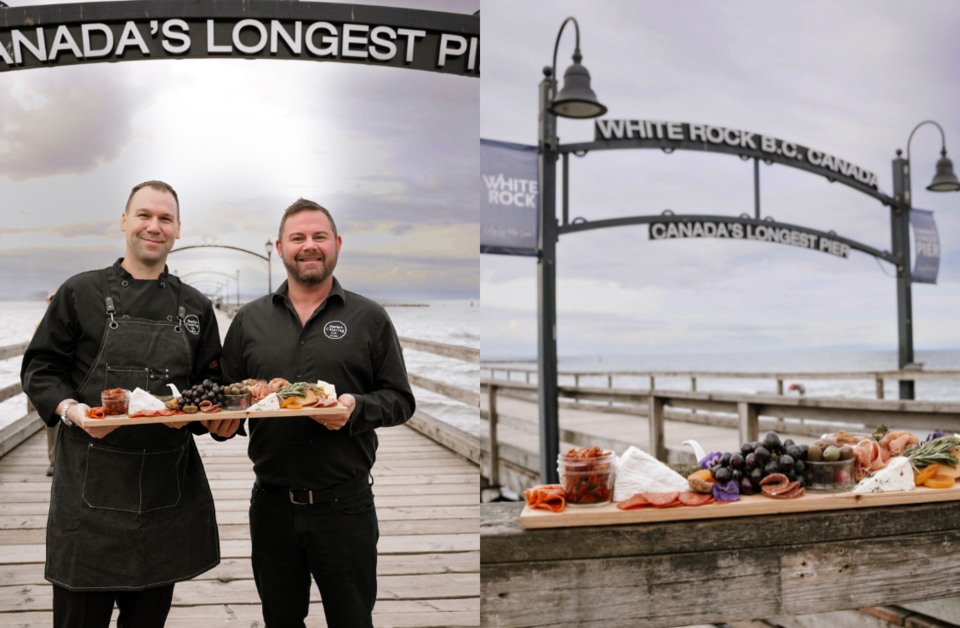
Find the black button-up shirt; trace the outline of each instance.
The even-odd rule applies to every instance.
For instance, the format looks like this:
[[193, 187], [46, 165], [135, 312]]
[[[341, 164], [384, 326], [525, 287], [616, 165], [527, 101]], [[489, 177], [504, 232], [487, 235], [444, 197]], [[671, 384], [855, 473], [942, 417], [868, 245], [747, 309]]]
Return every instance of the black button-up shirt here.
[[357, 404], [347, 424], [339, 430], [330, 430], [308, 417], [273, 417], [250, 420], [249, 454], [256, 474], [263, 482], [299, 489], [321, 490], [342, 484], [369, 471], [374, 463], [378, 440], [374, 428], [403, 424], [413, 414], [415, 406], [397, 334], [383, 306], [342, 288], [335, 277], [329, 297], [315, 310], [304, 326], [288, 297], [286, 282], [274, 293], [242, 306], [225, 337], [221, 363], [227, 384], [249, 378], [269, 380], [280, 377], [292, 383], [324, 381], [335, 385], [337, 395], [353, 394]]
[[[54, 425], [61, 420], [55, 411], [58, 404], [66, 398], [78, 399], [78, 389], [97, 357], [108, 319], [99, 271], [89, 271], [71, 277], [57, 290], [22, 359], [21, 380], [24, 390], [47, 425]], [[180, 279], [164, 270], [157, 280], [137, 280], [121, 266], [121, 257], [107, 271], [111, 278], [111, 290], [118, 316], [170, 322], [177, 320]], [[199, 319], [199, 334], [185, 333], [192, 350], [194, 361], [191, 383], [197, 383], [205, 379], [219, 379], [220, 338], [217, 321], [210, 300], [194, 288], [184, 285], [183, 302], [188, 317], [195, 316]], [[208, 431], [194, 421], [187, 426], [193, 433], [202, 434]]]

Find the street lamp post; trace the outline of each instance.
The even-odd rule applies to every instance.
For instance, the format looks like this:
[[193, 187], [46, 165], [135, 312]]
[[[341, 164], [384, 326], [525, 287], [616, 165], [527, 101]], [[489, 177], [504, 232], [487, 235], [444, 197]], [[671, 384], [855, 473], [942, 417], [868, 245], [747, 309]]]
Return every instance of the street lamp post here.
[[[894, 197], [900, 204], [891, 206], [892, 252], [897, 261], [898, 333], [899, 342], [898, 367], [901, 370], [914, 363], [912, 301], [912, 277], [910, 265], [910, 211], [912, 207], [910, 160], [910, 144], [915, 131], [925, 124], [933, 124], [940, 130], [942, 141], [941, 159], [937, 162], [937, 172], [927, 190], [935, 192], [960, 191], [960, 183], [954, 173], [952, 163], [946, 156], [945, 137], [942, 128], [936, 122], [929, 120], [917, 125], [910, 134], [907, 145], [907, 159], [902, 159], [902, 150], [897, 150], [897, 157], [893, 162], [893, 179]], [[899, 380], [899, 399], [915, 399], [915, 381]]]
[[[552, 65], [543, 69], [544, 78], [539, 85], [540, 236], [537, 271], [538, 285], [538, 374], [540, 467], [541, 483], [558, 483], [557, 460], [559, 452], [557, 333], [556, 324], [556, 244], [559, 236], [556, 215], [556, 164], [558, 156], [557, 117], [590, 118], [603, 115], [608, 109], [598, 102], [590, 87], [590, 75], [580, 63], [579, 27], [575, 19], [569, 16], [563, 23], [557, 36]], [[569, 22], [573, 22], [576, 32], [576, 47], [572, 58], [574, 62], [565, 72], [563, 90], [556, 92], [556, 56], [562, 31]]]

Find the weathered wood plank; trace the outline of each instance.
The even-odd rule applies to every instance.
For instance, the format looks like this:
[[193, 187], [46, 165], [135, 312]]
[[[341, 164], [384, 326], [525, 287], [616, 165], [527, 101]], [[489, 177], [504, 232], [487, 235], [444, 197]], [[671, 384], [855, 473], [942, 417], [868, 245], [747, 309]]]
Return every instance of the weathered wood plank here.
[[720, 522], [708, 520], [581, 528], [562, 528], [542, 530], [522, 530], [518, 517], [524, 504], [497, 503], [481, 505], [481, 547], [482, 563], [547, 561], [653, 555], [711, 551], [721, 546], [732, 552], [743, 549], [778, 547], [788, 540], [799, 543], [818, 543], [860, 539], [882, 539], [899, 535], [906, 531], [913, 533], [936, 533], [960, 528], [960, 501], [931, 504], [751, 517]]
[[22, 343], [0, 347], [0, 360], [4, 360], [23, 355], [29, 345], [29, 341]]
[[479, 394], [473, 391], [465, 390], [461, 388], [412, 373], [408, 373], [408, 377], [410, 384], [444, 396], [453, 400], [458, 401], [472, 407], [479, 407]]
[[[478, 573], [480, 568], [479, 551], [426, 554], [383, 554], [378, 557], [377, 570], [378, 575], [404, 575], [458, 573]], [[0, 586], [8, 586], [32, 584], [41, 586], [46, 582], [43, 577], [44, 565], [41, 561], [32, 563], [8, 564], [0, 566]], [[196, 580], [218, 580], [226, 582], [232, 580], [253, 578], [252, 569], [249, 558], [224, 558], [217, 567], [197, 577]]]
[[480, 350], [466, 347], [403, 337], [399, 337], [401, 348], [430, 353], [436, 355], [460, 360], [476, 364], [480, 363]]
[[[379, 521], [380, 536], [455, 534], [479, 534], [479, 521], [475, 519], [422, 519], [405, 521]], [[44, 525], [32, 528], [5, 529], [0, 536], [0, 546], [9, 545], [29, 545], [45, 543], [46, 533]], [[249, 526], [244, 524], [220, 524], [219, 533], [221, 541], [249, 538]]]
[[[479, 608], [469, 608], [469, 601], [464, 599], [448, 600], [424, 600], [421, 607], [415, 610], [411, 605], [420, 601], [396, 601], [388, 600], [378, 601], [373, 611], [373, 625], [378, 628], [460, 627], [479, 626]], [[172, 608], [165, 624], [166, 628], [193, 628], [213, 626], [260, 628], [263, 620], [258, 605], [235, 604], [177, 607]], [[53, 621], [52, 612], [33, 611], [11, 615], [17, 622], [8, 625], [12, 628], [49, 628]], [[304, 622], [308, 628], [321, 628], [327, 626], [323, 616], [322, 604], [318, 602], [310, 605], [309, 615]], [[467, 608], [467, 610], [449, 610], [441, 607], [441, 602], [450, 602]], [[116, 626], [116, 615], [110, 626]]]
[[[377, 600], [406, 600], [467, 597], [476, 596], [479, 586], [479, 573], [450, 573], [446, 574], [407, 575], [403, 576], [377, 576]], [[178, 583], [174, 589], [173, 604], [179, 606], [189, 606], [232, 603], [238, 600], [258, 600], [257, 592], [253, 580], [233, 580], [228, 582], [194, 580]], [[10, 587], [0, 587], [0, 608], [21, 611], [33, 611], [52, 610], [52, 587], [45, 585], [23, 585]], [[320, 595], [316, 587], [311, 587], [311, 601], [320, 602]]]
[[450, 449], [452, 451], [475, 463], [479, 462], [480, 452], [480, 443], [477, 437], [417, 410], [407, 423], [411, 428], [417, 431]]

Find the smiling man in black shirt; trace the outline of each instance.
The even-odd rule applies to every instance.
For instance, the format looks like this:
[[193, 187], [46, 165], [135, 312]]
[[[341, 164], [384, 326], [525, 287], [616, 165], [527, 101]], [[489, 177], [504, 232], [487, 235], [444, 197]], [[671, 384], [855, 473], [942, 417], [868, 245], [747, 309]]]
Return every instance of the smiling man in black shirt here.
[[397, 333], [382, 306], [342, 288], [333, 275], [341, 243], [332, 216], [321, 205], [302, 199], [287, 208], [281, 221], [277, 250], [287, 270], [288, 280], [274, 293], [241, 307], [226, 336], [221, 363], [227, 381], [282, 378], [291, 382], [323, 380], [335, 386], [346, 412], [336, 416], [251, 419], [249, 453], [257, 478], [251, 500], [250, 517], [253, 570], [266, 624], [271, 627], [302, 627], [309, 610], [311, 574], [320, 591], [326, 620], [331, 628], [372, 626], [371, 614], [375, 602], [378, 526], [369, 477], [377, 446], [375, 428], [403, 424], [414, 413], [415, 401], [408, 382]]

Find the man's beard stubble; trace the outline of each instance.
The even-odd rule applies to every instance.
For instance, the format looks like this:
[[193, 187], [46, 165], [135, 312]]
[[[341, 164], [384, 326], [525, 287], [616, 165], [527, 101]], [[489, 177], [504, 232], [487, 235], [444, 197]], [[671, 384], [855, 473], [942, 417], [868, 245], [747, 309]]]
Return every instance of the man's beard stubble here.
[[315, 273], [308, 275], [302, 274], [298, 268], [296, 258], [290, 264], [285, 257], [280, 256], [291, 280], [305, 287], [312, 287], [323, 283], [327, 278], [331, 276], [336, 267], [338, 254], [336, 252], [332, 260], [324, 256], [322, 264], [322, 269], [319, 273]]

